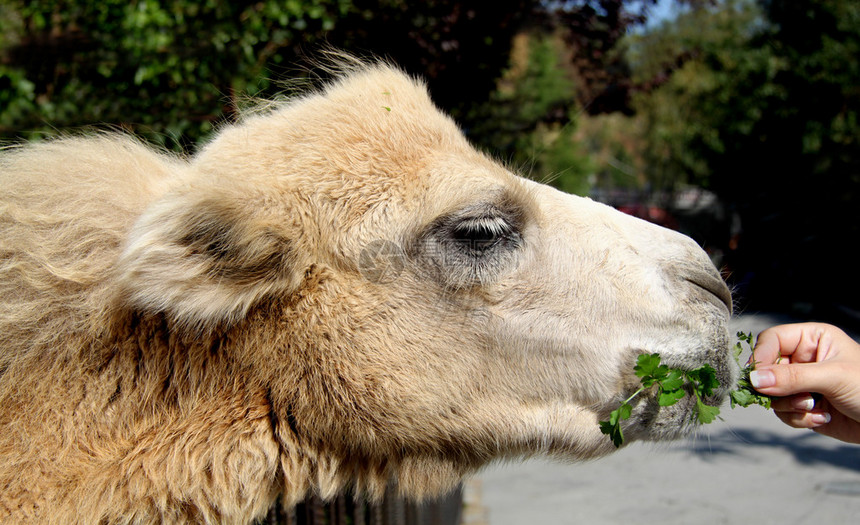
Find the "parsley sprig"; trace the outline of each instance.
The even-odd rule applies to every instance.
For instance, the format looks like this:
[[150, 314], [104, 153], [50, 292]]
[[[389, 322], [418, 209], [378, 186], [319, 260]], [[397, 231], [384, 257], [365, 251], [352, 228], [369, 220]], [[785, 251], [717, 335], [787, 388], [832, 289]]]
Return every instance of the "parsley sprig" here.
[[621, 421], [630, 417], [632, 413], [632, 406], [630, 402], [642, 392], [657, 387], [657, 398], [659, 406], [672, 406], [691, 392], [696, 398], [696, 408], [693, 415], [702, 424], [712, 422], [719, 413], [719, 408], [705, 404], [703, 398], [712, 394], [713, 390], [719, 386], [715, 371], [709, 364], [690, 371], [669, 367], [661, 362], [661, 356], [657, 353], [640, 355], [634, 368], [635, 374], [640, 377], [642, 386], [610, 413], [609, 420], [599, 422], [601, 432], [610, 436], [614, 445], [619, 448], [624, 440]]
[[[657, 388], [657, 399], [659, 406], [672, 406], [687, 395], [694, 395], [697, 402], [692, 416], [698, 423], [707, 424], [712, 422], [719, 416], [720, 408], [705, 404], [703, 399], [712, 394], [714, 390], [720, 386], [715, 370], [707, 364], [690, 371], [669, 367], [661, 362], [661, 356], [657, 353], [639, 355], [634, 371], [641, 381], [641, 386], [616, 409], [611, 412], [608, 420], [599, 422], [601, 432], [608, 435], [616, 447], [620, 447], [624, 440], [621, 422], [631, 416], [633, 407], [630, 402], [644, 391]], [[755, 367], [755, 362], [742, 366], [737, 390], [731, 392], [730, 397], [732, 409], [736, 406], [747, 407], [753, 404], [758, 404], [770, 409], [771, 398], [755, 391], [749, 380], [749, 374]], [[733, 351], [733, 356], [740, 366], [739, 359], [743, 349], [742, 342], [753, 348], [755, 342], [750, 334], [738, 332], [738, 340]]]
[[[750, 372], [754, 370], [757, 363], [751, 360], [748, 364], [742, 366], [737, 390], [730, 393], [730, 400], [732, 408], [738, 406], [747, 407], [753, 404], [757, 404], [769, 409], [771, 406], [772, 397], [758, 393], [753, 387], [749, 379]], [[734, 358], [740, 363], [740, 356], [743, 352], [744, 348], [743, 344], [744, 342], [751, 351], [755, 346], [755, 342], [751, 334], [738, 331], [737, 336], [739, 340], [735, 345], [733, 351]]]

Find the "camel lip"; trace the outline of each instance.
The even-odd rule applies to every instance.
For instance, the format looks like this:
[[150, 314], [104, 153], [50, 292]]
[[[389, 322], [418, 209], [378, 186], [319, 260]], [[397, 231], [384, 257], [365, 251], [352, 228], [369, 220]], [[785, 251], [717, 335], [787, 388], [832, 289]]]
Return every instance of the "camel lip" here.
[[733, 314], [733, 299], [731, 291], [723, 280], [716, 274], [702, 271], [686, 277], [685, 280], [699, 290], [701, 295], [704, 300], [722, 309], [726, 310], [729, 317]]

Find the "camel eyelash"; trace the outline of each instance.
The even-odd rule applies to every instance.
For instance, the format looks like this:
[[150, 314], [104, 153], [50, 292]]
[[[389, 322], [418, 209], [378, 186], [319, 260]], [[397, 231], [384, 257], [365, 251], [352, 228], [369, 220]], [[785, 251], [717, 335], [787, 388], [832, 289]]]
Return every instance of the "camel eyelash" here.
[[441, 282], [449, 289], [491, 282], [515, 262], [523, 241], [521, 233], [521, 220], [516, 208], [510, 211], [495, 204], [481, 203], [438, 218], [425, 229], [408, 251], [421, 263], [417, 267], [427, 271], [428, 275]]
[[516, 240], [517, 235], [511, 223], [503, 217], [495, 216], [481, 216], [462, 219], [451, 228], [450, 237], [458, 246], [474, 255], [483, 255], [501, 244], [505, 244]]

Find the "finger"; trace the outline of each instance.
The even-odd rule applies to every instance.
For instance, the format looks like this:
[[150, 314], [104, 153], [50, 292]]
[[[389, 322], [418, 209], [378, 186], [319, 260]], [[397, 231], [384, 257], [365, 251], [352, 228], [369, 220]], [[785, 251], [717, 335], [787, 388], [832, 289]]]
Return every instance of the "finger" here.
[[788, 340], [791, 334], [795, 333], [799, 330], [796, 325], [782, 325], [766, 329], [757, 336], [752, 358], [755, 363], [765, 365], [774, 363], [782, 354], [782, 350], [783, 340]]
[[775, 412], [778, 418], [788, 425], [797, 428], [818, 428], [831, 422], [831, 416], [829, 413], [820, 411], [814, 411], [810, 412]]
[[816, 401], [810, 393], [803, 393], [792, 396], [773, 398], [771, 404], [771, 408], [777, 412], [787, 412], [806, 413], [812, 411], [816, 408]]
[[839, 386], [833, 382], [834, 373], [830, 362], [823, 363], [802, 363], [773, 365], [760, 367], [750, 373], [750, 382], [757, 391], [772, 396], [782, 397], [801, 393], [816, 392], [828, 397], [833, 393], [833, 389]]
[[860, 423], [852, 419], [837, 411], [831, 413], [832, 418], [830, 423], [813, 428], [815, 432], [850, 443], [860, 443]]
[[773, 363], [781, 356], [790, 356], [792, 362], [811, 362], [823, 360], [829, 352], [832, 345], [832, 337], [828, 331], [829, 326], [819, 323], [799, 323], [797, 324], [781, 325], [769, 328], [759, 334], [753, 353], [757, 362], [765, 365]]
[[[773, 364], [790, 364], [791, 360], [790, 356], [780, 356], [776, 358]], [[753, 363], [755, 356], [751, 355], [746, 364], [746, 366], [750, 366]], [[756, 366], [765, 364], [758, 361], [756, 361]]]

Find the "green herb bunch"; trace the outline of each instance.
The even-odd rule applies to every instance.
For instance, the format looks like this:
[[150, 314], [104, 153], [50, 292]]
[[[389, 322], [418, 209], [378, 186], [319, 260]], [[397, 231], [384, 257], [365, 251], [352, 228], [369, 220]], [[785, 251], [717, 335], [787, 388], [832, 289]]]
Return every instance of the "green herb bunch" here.
[[[745, 365], [741, 366], [741, 370], [740, 377], [738, 381], [737, 390], [730, 393], [730, 400], [732, 408], [736, 406], [747, 407], [753, 404], [757, 404], [769, 409], [771, 406], [772, 397], [758, 393], [753, 387], [749, 379], [750, 372], [754, 370], [757, 363], [751, 360]], [[733, 352], [735, 360], [740, 364], [740, 356], [744, 349], [742, 343], [745, 343], [751, 351], [755, 347], [755, 342], [751, 334], [738, 331], [737, 336], [739, 340], [735, 345]]]
[[[689, 394], [695, 396], [696, 402], [693, 419], [702, 424], [712, 423], [719, 415], [721, 409], [704, 403], [703, 399], [712, 394], [714, 390], [720, 386], [715, 370], [707, 364], [690, 371], [669, 367], [661, 362], [661, 356], [657, 353], [639, 355], [633, 372], [641, 379], [641, 386], [616, 409], [611, 412], [608, 420], [599, 422], [601, 432], [608, 435], [616, 447], [620, 447], [624, 440], [620, 422], [631, 417], [633, 406], [629, 403], [642, 392], [656, 387], [658, 406], [672, 406]], [[731, 407], [739, 406], [746, 407], [756, 403], [770, 409], [771, 398], [755, 391], [749, 381], [749, 374], [756, 364], [752, 362], [741, 367], [741, 373], [737, 390], [730, 393]], [[739, 359], [743, 350], [742, 341], [752, 348], [754, 343], [751, 335], [739, 331], [737, 335], [740, 340], [734, 347], [733, 356], [740, 366]]]
[[601, 431], [610, 436], [614, 445], [619, 448], [624, 440], [620, 422], [630, 417], [632, 410], [631, 401], [642, 392], [656, 386], [659, 390], [657, 399], [660, 406], [672, 406], [691, 392], [696, 398], [696, 408], [693, 415], [700, 423], [710, 423], [719, 413], [719, 408], [704, 404], [703, 398], [711, 394], [719, 385], [714, 369], [708, 364], [691, 371], [686, 371], [661, 364], [661, 358], [658, 353], [640, 355], [634, 368], [635, 374], [640, 377], [642, 386], [629, 397], [616, 409], [611, 412], [609, 420], [599, 422]]

